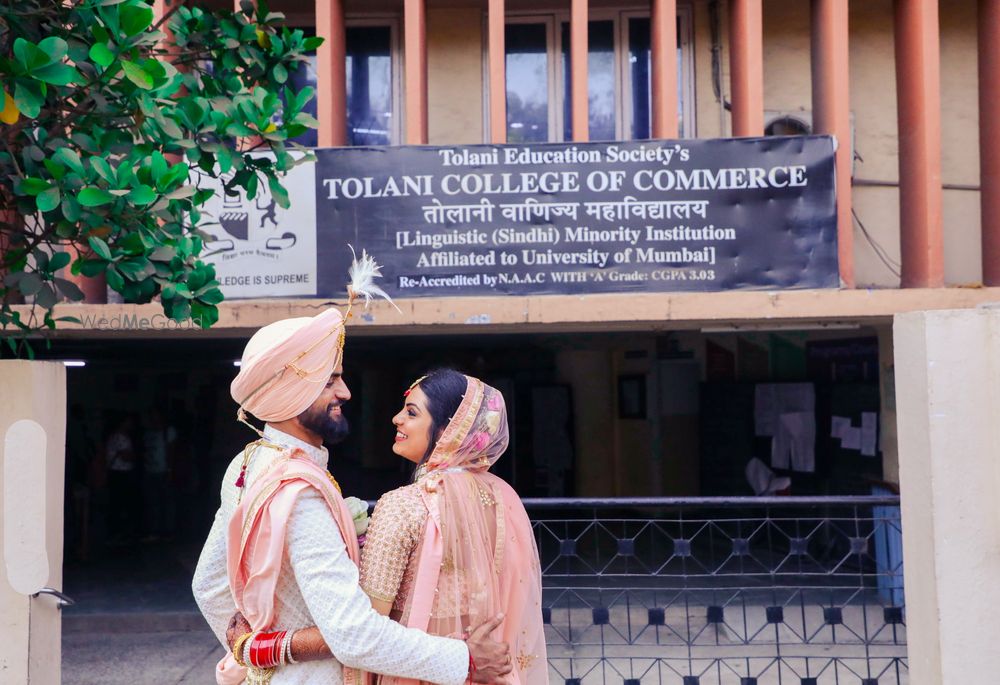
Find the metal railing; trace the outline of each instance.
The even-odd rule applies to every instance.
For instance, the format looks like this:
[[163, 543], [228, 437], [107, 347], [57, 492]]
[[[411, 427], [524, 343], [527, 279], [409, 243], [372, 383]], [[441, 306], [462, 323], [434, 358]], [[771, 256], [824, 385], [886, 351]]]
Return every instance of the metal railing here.
[[665, 685], [899, 685], [908, 681], [899, 497], [775, 497], [741, 498], [525, 499], [538, 544], [544, 584], [543, 603], [551, 681], [568, 685], [661, 683]]

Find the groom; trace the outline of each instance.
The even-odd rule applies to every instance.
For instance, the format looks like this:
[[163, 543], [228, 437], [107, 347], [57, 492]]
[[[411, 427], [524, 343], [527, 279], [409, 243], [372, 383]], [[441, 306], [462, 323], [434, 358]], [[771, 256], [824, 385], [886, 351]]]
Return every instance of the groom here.
[[[284, 543], [273, 593], [273, 625], [289, 630], [291, 657], [301, 662], [278, 667], [271, 681], [274, 685], [297, 683], [342, 683], [345, 679], [344, 667], [449, 685], [458, 685], [469, 679], [481, 683], [501, 682], [511, 667], [507, 647], [487, 638], [498, 623], [495, 619], [473, 628], [466, 641], [432, 636], [403, 626], [375, 612], [359, 585], [358, 570], [330, 505], [317, 488], [306, 488], [272, 529], [283, 531]], [[349, 429], [340, 407], [352, 396], [341, 375], [345, 320], [333, 307], [316, 316], [282, 320], [261, 328], [248, 342], [230, 392], [240, 407], [239, 419], [247, 424], [245, 410], [266, 423], [261, 439], [234, 458], [221, 486], [221, 504], [197, 565], [192, 588], [199, 607], [220, 642], [226, 646], [226, 629], [236, 609], [227, 568], [227, 538], [240, 528], [229, 523], [244, 495], [276, 460], [293, 449], [322, 469], [327, 468], [328, 454], [323, 442], [334, 444], [346, 438]], [[316, 624], [336, 659], [304, 661], [317, 646], [298, 640], [294, 630]], [[220, 663], [219, 682], [240, 682], [246, 674], [227, 669]]]

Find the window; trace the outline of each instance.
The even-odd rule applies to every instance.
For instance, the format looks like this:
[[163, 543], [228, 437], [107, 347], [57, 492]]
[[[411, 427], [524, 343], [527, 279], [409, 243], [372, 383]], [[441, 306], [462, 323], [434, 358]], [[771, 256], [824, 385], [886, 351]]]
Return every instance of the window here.
[[[616, 127], [617, 116], [615, 34], [615, 21], [590, 21], [588, 27], [588, 72], [589, 138], [594, 141], [611, 140], [618, 138]], [[572, 76], [570, 50], [570, 22], [561, 22], [561, 67], [564, 93], [563, 104], [563, 140], [572, 140], [572, 118], [571, 114], [572, 88]]]
[[550, 27], [544, 23], [513, 23], [506, 27], [505, 36], [506, 54], [505, 58], [507, 87], [507, 134], [509, 142], [544, 142], [550, 140], [550, 89], [549, 85], [551, 68], [548, 51]]
[[393, 72], [392, 55], [392, 28], [388, 26], [348, 26], [347, 31], [346, 52], [348, 127], [348, 145], [387, 145], [394, 142]]
[[[506, 33], [507, 129], [510, 143], [572, 140], [570, 38], [569, 18], [566, 13], [540, 13], [507, 17]], [[604, 12], [593, 11], [588, 28], [588, 75], [589, 137], [592, 141], [642, 139], [651, 137], [651, 54], [650, 21], [648, 13], [627, 11]], [[691, 7], [682, 5], [678, 10], [678, 115], [680, 136], [694, 137], [693, 100], [693, 58], [691, 46]]]
[[[395, 20], [365, 20], [364, 23], [350, 21], [346, 29], [347, 145], [387, 145], [398, 141], [398, 110], [399, 95], [395, 45], [397, 36]], [[293, 88], [300, 89], [306, 86], [317, 87], [316, 54], [311, 53], [308, 61], [289, 76]], [[294, 140], [304, 146], [315, 147], [318, 143], [317, 130], [310, 130]], [[305, 106], [305, 110], [316, 117], [317, 104], [315, 98]]]

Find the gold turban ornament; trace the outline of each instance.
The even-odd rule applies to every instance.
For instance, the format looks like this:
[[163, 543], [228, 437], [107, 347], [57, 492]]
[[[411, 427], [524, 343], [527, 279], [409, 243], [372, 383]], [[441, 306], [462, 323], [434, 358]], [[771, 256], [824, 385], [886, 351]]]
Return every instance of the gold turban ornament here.
[[348, 303], [344, 314], [332, 307], [313, 317], [300, 317], [281, 320], [263, 327], [250, 338], [243, 352], [240, 371], [231, 384], [231, 396], [239, 405], [236, 419], [261, 434], [247, 419], [247, 411], [264, 422], [279, 422], [298, 416], [318, 398], [334, 370], [342, 360], [346, 325], [356, 301], [363, 297], [365, 309], [374, 297], [382, 297], [395, 306], [387, 294], [374, 283], [374, 279], [381, 276], [381, 268], [365, 250], [358, 259], [352, 247], [353, 260], [349, 272]]

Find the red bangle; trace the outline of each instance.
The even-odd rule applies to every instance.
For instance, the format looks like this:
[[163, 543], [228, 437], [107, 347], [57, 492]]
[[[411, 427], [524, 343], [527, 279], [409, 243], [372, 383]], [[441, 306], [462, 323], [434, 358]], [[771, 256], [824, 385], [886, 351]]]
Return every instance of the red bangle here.
[[287, 632], [283, 631], [276, 634], [275, 644], [272, 651], [272, 666], [278, 666], [281, 662], [281, 651], [283, 647], [286, 634]]
[[273, 633], [261, 633], [255, 636], [251, 643], [249, 661], [250, 665], [259, 668], [272, 668], [278, 665], [280, 657], [279, 649], [285, 633], [281, 632], [275, 632]]
[[260, 634], [256, 634], [251, 640], [248, 661], [249, 665], [256, 667], [259, 661], [258, 657], [260, 644], [259, 637], [260, 639]]
[[470, 680], [477, 670], [477, 668], [472, 654], [471, 647], [469, 650], [469, 669], [468, 676]]

